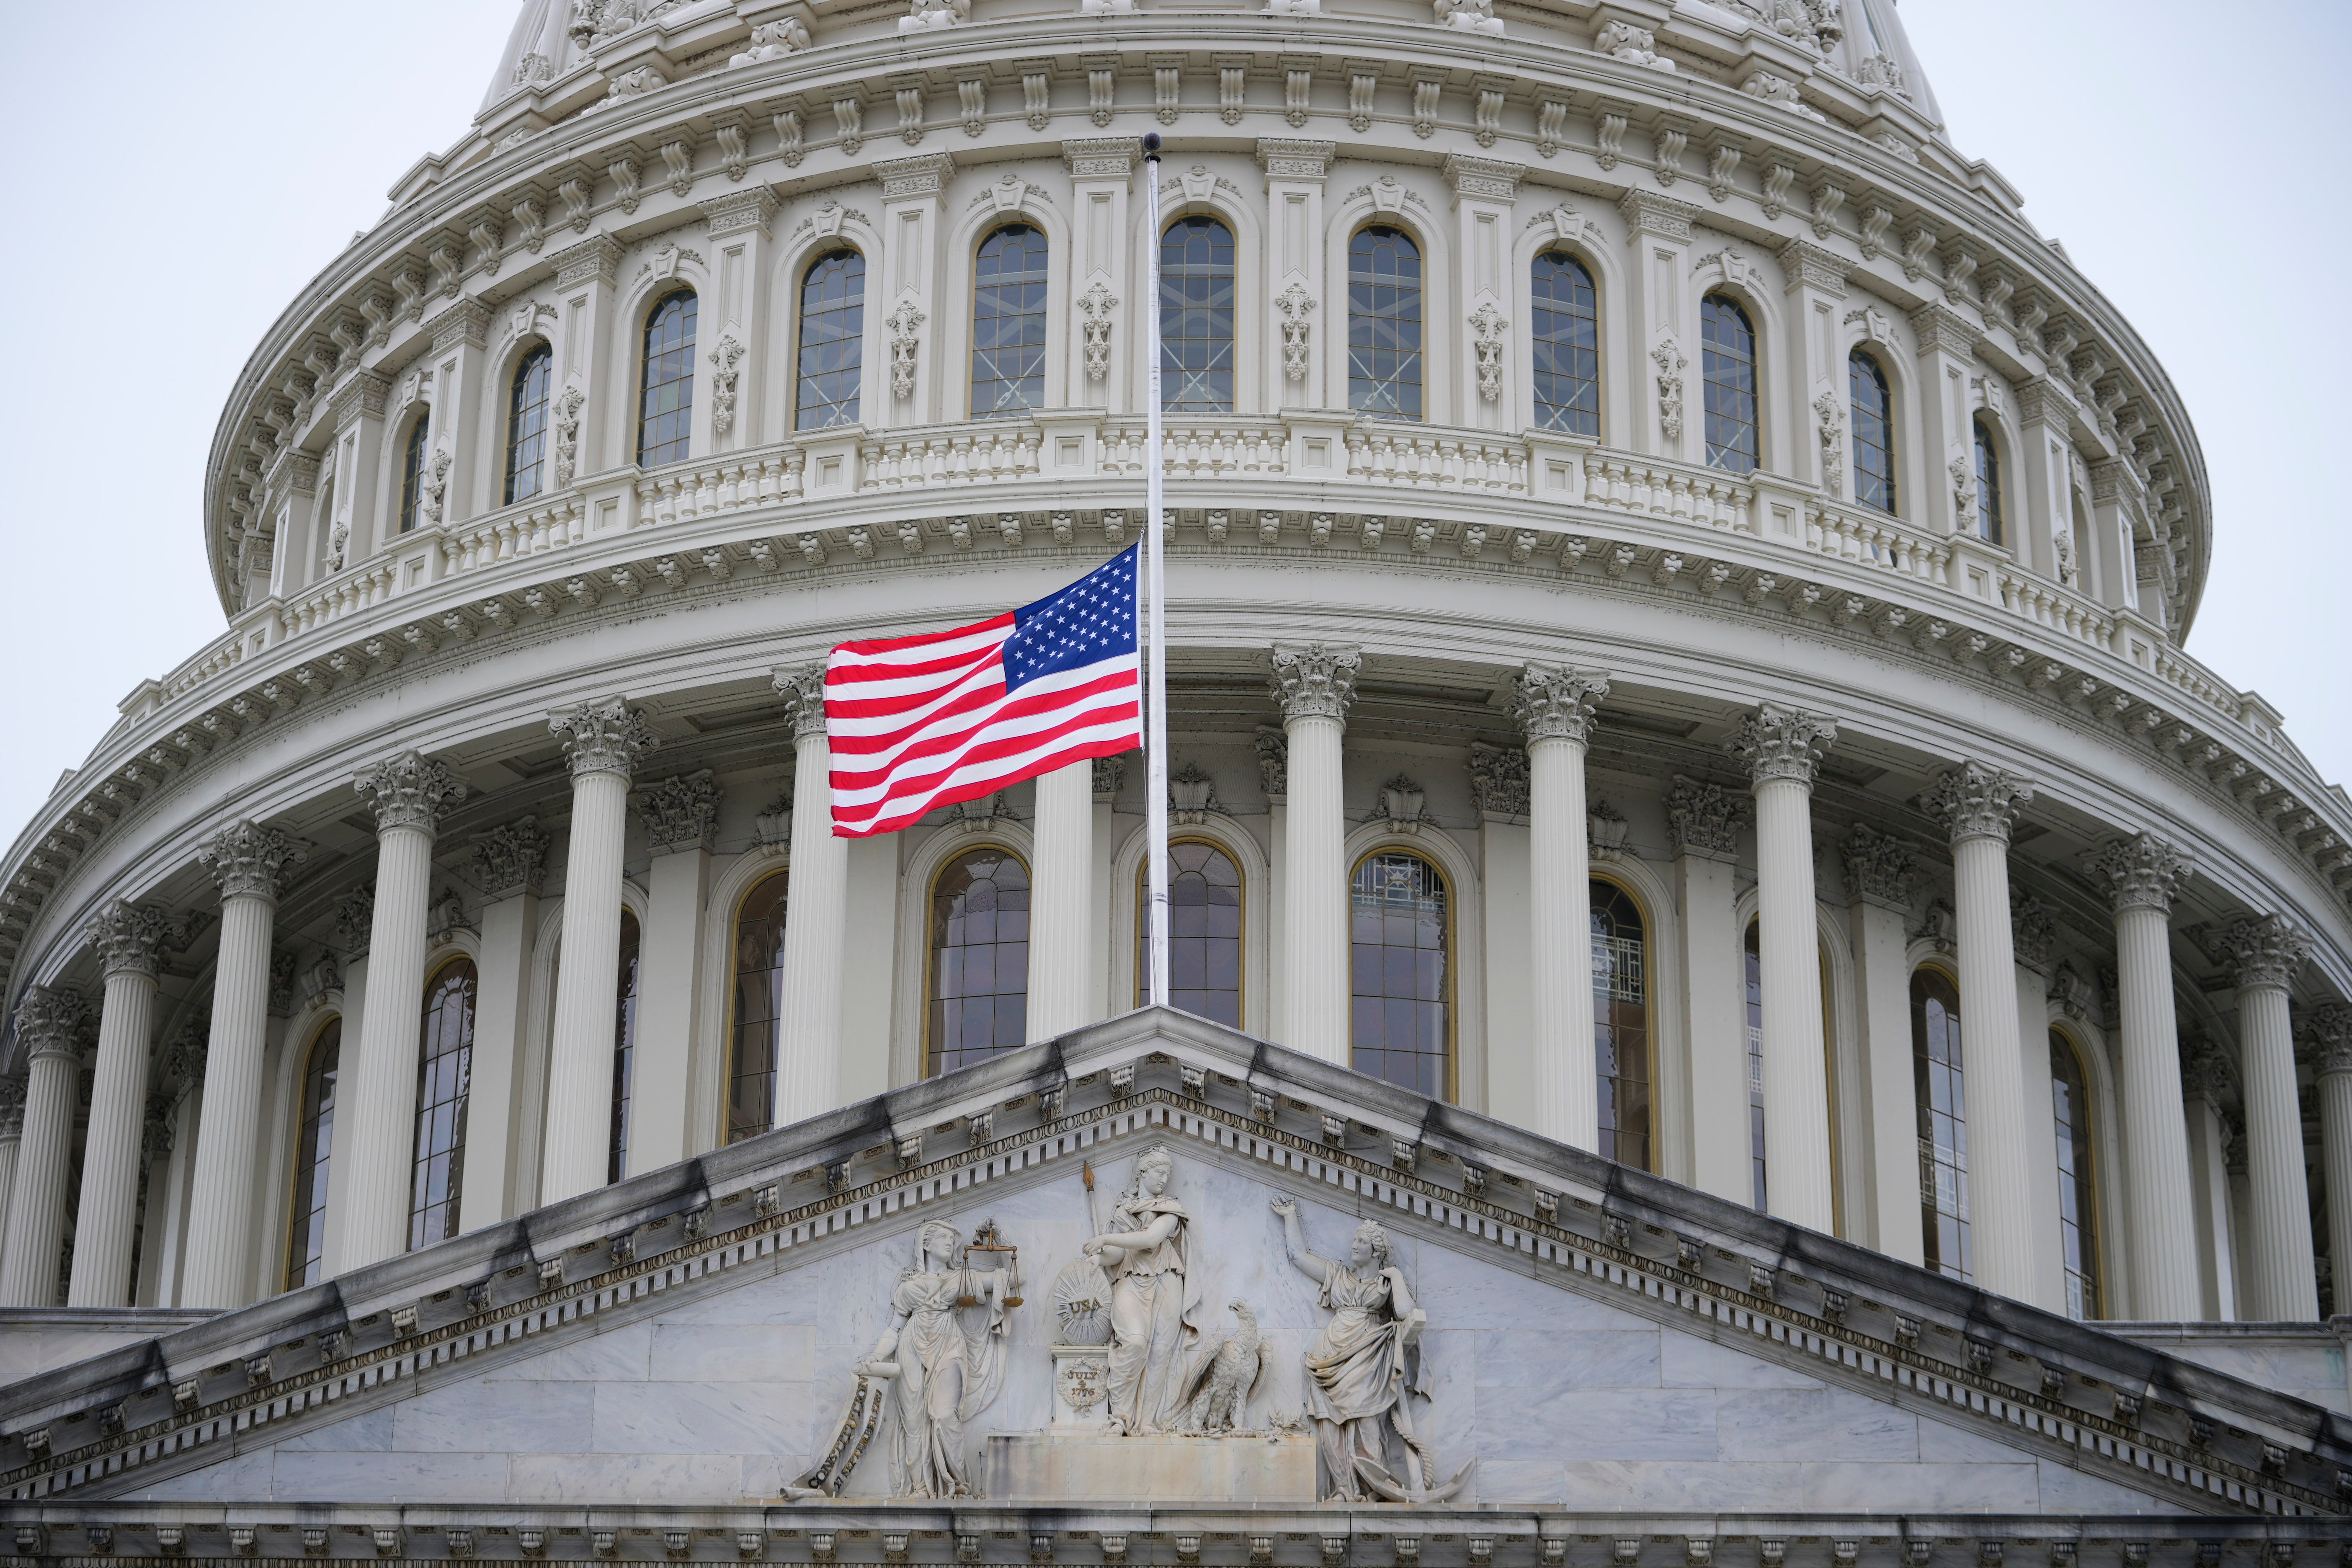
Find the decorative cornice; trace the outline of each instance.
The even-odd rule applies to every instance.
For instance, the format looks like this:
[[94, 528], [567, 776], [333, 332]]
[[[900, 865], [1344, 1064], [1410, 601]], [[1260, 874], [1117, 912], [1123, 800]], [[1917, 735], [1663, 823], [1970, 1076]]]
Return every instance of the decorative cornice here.
[[1068, 139], [1060, 143], [1065, 163], [1073, 177], [1129, 177], [1141, 153], [1139, 136], [1124, 136]]
[[1727, 748], [1748, 763], [1754, 785], [1789, 780], [1811, 787], [1822, 756], [1835, 741], [1838, 728], [1827, 718], [1768, 701], [1745, 719]]
[[331, 425], [339, 434], [362, 417], [381, 419], [385, 412], [392, 385], [388, 378], [369, 371], [355, 371], [331, 400], [329, 405]]
[[84, 942], [98, 952], [102, 973], [110, 979], [119, 974], [134, 974], [152, 980], [156, 976], [163, 949], [184, 945], [189, 933], [189, 922], [155, 905], [136, 906], [119, 897], [102, 903], [84, 929]]
[[1521, 746], [1500, 746], [1486, 742], [1473, 742], [1469, 749], [1468, 769], [1474, 798], [1483, 816], [1524, 821], [1529, 811], [1530, 769], [1527, 752]]
[[2055, 424], [2063, 426], [2070, 423], [2075, 407], [2073, 397], [2053, 380], [2045, 376], [2026, 382], [2014, 388], [2021, 425], [2030, 426], [2038, 424]]
[[376, 817], [379, 833], [400, 827], [416, 828], [430, 834], [436, 831], [438, 819], [448, 808], [463, 801], [468, 793], [467, 784], [444, 764], [413, 750], [398, 753], [355, 776], [355, 792], [369, 798]]
[[1528, 171], [1526, 165], [1511, 162], [1449, 153], [1443, 165], [1444, 174], [1456, 196], [1476, 196], [1510, 201], [1515, 195], [1517, 184]]
[[632, 775], [636, 757], [659, 747], [660, 740], [640, 710], [630, 708], [623, 698], [587, 700], [549, 715], [549, 731], [562, 739], [571, 774], [575, 779], [596, 773], [617, 773], [625, 780]]
[[88, 998], [76, 989], [28, 984], [19, 1000], [15, 1016], [15, 1030], [28, 1059], [47, 1056], [79, 1058], [89, 1027], [91, 1011]]
[[2018, 811], [2034, 798], [2034, 786], [2016, 775], [1971, 761], [1940, 773], [1919, 800], [1923, 807], [1946, 825], [1954, 847], [1975, 838], [1992, 838], [2007, 845]]
[[1850, 898], [1907, 914], [1911, 905], [1910, 883], [1916, 854], [1908, 843], [1858, 822], [1849, 834], [1841, 853]]
[[476, 840], [473, 850], [476, 879], [486, 900], [493, 901], [541, 891], [550, 841], [534, 816], [525, 816], [513, 822], [490, 828]]
[[464, 298], [434, 316], [424, 326], [436, 353], [441, 353], [462, 342], [474, 347], [486, 347], [488, 331], [493, 312], [475, 300]]
[[1514, 679], [1507, 710], [1531, 743], [1551, 740], [1569, 740], [1582, 743], [1588, 739], [1598, 705], [1607, 696], [1610, 687], [1604, 672], [1529, 662]]
[[2231, 967], [2234, 984], [2240, 990], [2265, 988], [2285, 989], [2311, 950], [2313, 938], [2298, 925], [2281, 914], [2239, 919], [2217, 943]]
[[1778, 258], [1790, 290], [1807, 286], [1842, 300], [1846, 296], [1846, 283], [1853, 264], [1834, 250], [1810, 241], [1792, 239], [1779, 251]]
[[604, 283], [614, 282], [619, 264], [625, 254], [625, 247], [610, 235], [600, 233], [553, 254], [550, 259], [555, 269], [555, 286], [559, 290], [592, 280]]
[[713, 847], [718, 824], [718, 807], [723, 793], [712, 770], [705, 769], [692, 774], [679, 775], [651, 784], [636, 793], [632, 803], [646, 829], [653, 855], [698, 850], [707, 853]]
[[699, 207], [709, 222], [708, 236], [714, 240], [741, 232], [769, 233], [769, 226], [780, 205], [772, 190], [764, 184], [701, 202]]
[[822, 660], [772, 670], [772, 687], [782, 700], [795, 742], [826, 735], [824, 699], [825, 665]]
[[2193, 859], [2169, 844], [2145, 832], [2106, 845], [2091, 858], [2086, 867], [2095, 879], [2106, 882], [2113, 908], [2118, 914], [2129, 909], [2148, 909], [2168, 915], [2183, 882], [2194, 870]]
[[238, 897], [255, 897], [275, 902], [279, 894], [281, 868], [306, 860], [310, 846], [276, 828], [246, 818], [221, 830], [196, 852], [196, 861], [214, 875], [222, 900]]
[[1357, 645], [1275, 644], [1271, 654], [1270, 693], [1286, 721], [1305, 718], [1325, 718], [1344, 721], [1346, 710], [1352, 703], [1362, 657]]
[[1909, 319], [1921, 354], [1934, 349], [1966, 359], [1972, 356], [1982, 335], [1979, 329], [1948, 305], [1933, 301], [1912, 313]]
[[1675, 856], [1730, 862], [1736, 858], [1738, 830], [1746, 817], [1747, 799], [1737, 793], [1710, 783], [1676, 773], [1667, 796], [1668, 840]]
[[1692, 237], [1692, 225], [1704, 210], [1694, 205], [1637, 187], [1628, 190], [1618, 203], [1619, 210], [1629, 228], [1629, 239], [1649, 233], [1672, 240], [1687, 242]]
[[[1259, 138], [1255, 147], [1255, 158], [1268, 179], [1320, 180], [1328, 177], [1328, 167], [1338, 149], [1335, 142], [1286, 138]], [[1077, 143], [1064, 143], [1066, 149]]]
[[874, 174], [882, 182], [884, 201], [927, 195], [940, 196], [957, 169], [951, 153], [940, 151], [892, 159], [875, 160], [872, 165]]

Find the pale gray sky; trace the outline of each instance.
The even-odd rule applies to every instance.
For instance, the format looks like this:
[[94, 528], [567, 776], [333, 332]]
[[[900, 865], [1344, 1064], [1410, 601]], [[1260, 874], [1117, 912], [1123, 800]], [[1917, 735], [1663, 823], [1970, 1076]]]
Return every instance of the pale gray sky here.
[[[223, 396], [268, 324], [322, 264], [384, 211], [384, 189], [423, 153], [450, 143], [475, 110], [517, 8], [511, 0], [409, 0], [395, 8], [341, 0], [253, 0], [226, 8], [151, 3], [112, 5], [101, 30], [75, 6], [12, 7], [15, 66], [0, 115], [15, 163], [16, 239], [0, 255], [16, 370], [0, 383], [0, 424], [18, 445], [19, 481], [0, 510], [10, 564], [7, 686], [0, 695], [0, 837], [13, 837], [66, 768], [80, 764], [132, 686], [173, 666], [223, 629], [199, 539], [199, 487]], [[2344, 82], [2352, 79], [2352, 8], [2336, 0], [2238, 0], [2226, 16], [2186, 0], [1906, 0], [1901, 10], [1964, 154], [1990, 159], [2026, 195], [2028, 215], [2136, 324], [2166, 365], [2199, 428], [2219, 520], [2212, 575], [2189, 649], [2230, 682], [2257, 690], [2287, 714], [2289, 731], [2330, 781], [2352, 779], [2352, 686], [2342, 648], [2352, 552], [2332, 474], [2346, 406], [2344, 283], [2312, 258], [2347, 256]]]

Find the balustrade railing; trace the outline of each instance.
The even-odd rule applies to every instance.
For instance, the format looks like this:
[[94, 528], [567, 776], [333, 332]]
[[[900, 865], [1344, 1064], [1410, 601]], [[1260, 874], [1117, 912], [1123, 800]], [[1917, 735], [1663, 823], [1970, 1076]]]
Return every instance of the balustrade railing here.
[[2048, 629], [2100, 649], [2114, 650], [2116, 620], [2110, 612], [2077, 593], [2013, 569], [2000, 573], [1998, 584], [2002, 604], [2012, 612]]
[[1347, 477], [1373, 483], [1525, 495], [1528, 489], [1528, 450], [1524, 441], [1495, 433], [1360, 420], [1346, 428]]
[[800, 494], [803, 455], [796, 445], [786, 445], [685, 462], [646, 474], [635, 480], [635, 527], [657, 526], [793, 498]]
[[1885, 513], [1815, 500], [1806, 502], [1803, 540], [1806, 547], [1836, 559], [1893, 572], [1916, 580], [1947, 587], [1952, 585], [1949, 569], [1953, 550], [1949, 538], [1925, 533]]
[[1037, 477], [1041, 468], [1043, 431], [1026, 419], [989, 421], [888, 431], [873, 436], [861, 444], [861, 489], [889, 490], [1013, 481]]
[[1710, 528], [1755, 532], [1755, 488], [1722, 472], [1606, 449], [1589, 453], [1583, 459], [1585, 504], [1612, 510], [1661, 518]]
[[446, 527], [441, 545], [445, 573], [452, 574], [482, 570], [503, 563], [583, 542], [588, 530], [585, 501], [577, 491], [568, 491], [559, 496]]
[[[1179, 420], [1163, 423], [1163, 470], [1169, 477], [1210, 479], [1239, 475], [1286, 476], [1289, 471], [1290, 432], [1284, 419], [1232, 416], [1214, 420]], [[1100, 432], [1099, 470], [1108, 474], [1143, 475], [1149, 428], [1144, 421], [1118, 420], [1108, 424]]]

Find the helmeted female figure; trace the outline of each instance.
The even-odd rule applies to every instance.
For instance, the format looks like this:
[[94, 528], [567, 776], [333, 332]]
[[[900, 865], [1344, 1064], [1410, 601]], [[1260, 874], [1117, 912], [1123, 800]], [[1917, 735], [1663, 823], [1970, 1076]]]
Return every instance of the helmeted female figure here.
[[1113, 1207], [1109, 1230], [1085, 1242], [1082, 1251], [1098, 1257], [1112, 1280], [1108, 1423], [1112, 1431], [1129, 1435], [1181, 1430], [1185, 1395], [1200, 1336], [1198, 1322], [1202, 1269], [1191, 1221], [1180, 1202], [1167, 1193], [1173, 1173], [1173, 1156], [1161, 1145], [1139, 1157], [1132, 1184]]
[[[954, 1226], [935, 1220], [919, 1230], [915, 1260], [900, 1273], [891, 1297], [893, 1321], [856, 1371], [890, 1382], [896, 1428], [889, 1483], [893, 1497], [936, 1500], [973, 1497], [965, 1462], [964, 1426], [993, 1401], [1003, 1380], [1006, 1298], [1015, 1288], [1010, 1269], [976, 1271], [955, 1262], [961, 1239]], [[968, 1331], [958, 1315], [959, 1300], [977, 1301], [987, 1308], [986, 1324], [977, 1331]]]

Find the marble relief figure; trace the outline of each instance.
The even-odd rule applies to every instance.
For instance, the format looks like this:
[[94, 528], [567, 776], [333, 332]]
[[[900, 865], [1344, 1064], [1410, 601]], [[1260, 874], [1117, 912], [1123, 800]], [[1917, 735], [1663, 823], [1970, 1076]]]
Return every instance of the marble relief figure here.
[[[907, 1499], [943, 1500], [976, 1496], [967, 1470], [965, 1427], [995, 1399], [1005, 1370], [1006, 1310], [1018, 1285], [1012, 1268], [975, 1270], [960, 1260], [961, 1233], [945, 1222], [934, 1221], [919, 1228], [914, 1260], [901, 1271], [891, 1295], [892, 1323], [854, 1371], [886, 1383], [894, 1428], [890, 1448], [889, 1496]], [[965, 1327], [959, 1306], [985, 1307], [985, 1321], [977, 1330]]]
[[1112, 1336], [1108, 1369], [1109, 1430], [1125, 1436], [1183, 1431], [1201, 1336], [1201, 1295], [1204, 1272], [1192, 1222], [1179, 1201], [1169, 1194], [1175, 1162], [1166, 1146], [1156, 1146], [1139, 1157], [1131, 1185], [1114, 1206], [1108, 1230], [1086, 1241], [1082, 1252], [1099, 1260], [1112, 1281]]

